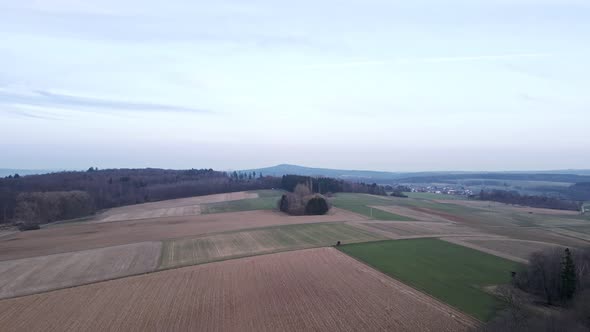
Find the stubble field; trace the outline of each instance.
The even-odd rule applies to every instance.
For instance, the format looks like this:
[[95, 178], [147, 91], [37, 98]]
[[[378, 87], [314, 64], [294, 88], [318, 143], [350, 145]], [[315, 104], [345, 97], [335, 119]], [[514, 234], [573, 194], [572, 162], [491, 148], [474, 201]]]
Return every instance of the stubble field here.
[[170, 240], [164, 242], [160, 268], [165, 268], [204, 263], [219, 260], [282, 251], [333, 245], [340, 240], [342, 244], [349, 243], [364, 242], [380, 240], [384, 238], [359, 228], [341, 223], [320, 223], [316, 224], [306, 224], [282, 226], [245, 231], [225, 233], [204, 237]]
[[82, 251], [0, 262], [0, 298], [19, 296], [68, 287], [114, 278], [154, 271], [157, 265], [161, 249], [161, 242], [146, 242], [141, 243]]
[[258, 198], [258, 193], [248, 192], [234, 192], [227, 193], [168, 200], [127, 206], [110, 209], [96, 216], [92, 222], [109, 222], [129, 220], [150, 219], [154, 218], [184, 216], [196, 215], [201, 214], [201, 205], [205, 204]]
[[485, 235], [475, 229], [455, 223], [441, 222], [417, 222], [364, 222], [365, 225], [383, 231], [390, 233], [392, 238], [423, 237], [456, 236], [464, 236]]
[[419, 211], [413, 208], [396, 205], [390, 206], [373, 206], [374, 208], [395, 214], [407, 217], [408, 220], [430, 221], [437, 222], [447, 222], [449, 221], [439, 216]]

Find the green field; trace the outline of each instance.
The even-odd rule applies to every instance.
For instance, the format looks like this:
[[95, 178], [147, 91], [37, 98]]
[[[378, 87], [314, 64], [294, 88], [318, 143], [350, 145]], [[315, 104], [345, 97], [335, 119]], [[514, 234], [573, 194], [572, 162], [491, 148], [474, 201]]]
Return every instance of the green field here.
[[368, 231], [341, 223], [319, 223], [317, 224], [300, 224], [270, 227], [243, 231], [219, 233], [214, 235], [192, 238], [169, 240], [163, 242], [161, 260], [159, 265], [160, 269], [197, 264], [233, 258], [298, 249], [335, 245], [338, 240], [344, 244], [371, 241], [382, 240], [383, 238]]
[[331, 199], [333, 206], [366, 216], [377, 220], [394, 221], [410, 221], [414, 219], [377, 209], [371, 209], [370, 206], [380, 206], [393, 205], [393, 201], [385, 197], [381, 198], [380, 197], [363, 194], [340, 193]]
[[387, 274], [435, 297], [483, 321], [489, 320], [502, 305], [502, 301], [483, 290], [484, 286], [508, 283], [510, 279], [510, 271], [515, 271], [521, 268], [519, 264], [485, 253], [436, 239], [416, 239], [408, 240], [383, 241], [368, 243], [351, 244], [339, 247], [340, 250], [378, 269]]
[[201, 207], [201, 212], [204, 214], [220, 213], [244, 211], [261, 210], [272, 210], [277, 208], [277, 203], [283, 192], [274, 190], [261, 190], [259, 191], [253, 191], [259, 194], [259, 198], [237, 200], [224, 202], [204, 204]]

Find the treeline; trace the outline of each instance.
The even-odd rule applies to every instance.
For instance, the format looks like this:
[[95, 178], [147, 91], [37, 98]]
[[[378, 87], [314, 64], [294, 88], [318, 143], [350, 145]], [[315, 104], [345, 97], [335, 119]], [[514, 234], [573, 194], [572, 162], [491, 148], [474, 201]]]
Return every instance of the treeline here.
[[522, 195], [515, 191], [494, 190], [488, 191], [482, 190], [479, 194], [474, 197], [481, 200], [494, 201], [509, 204], [520, 205], [532, 207], [566, 210], [580, 211], [582, 203], [577, 201], [561, 199], [553, 197], [543, 196], [538, 196]]
[[173, 170], [157, 169], [111, 169], [99, 170], [92, 167], [84, 172], [62, 172], [39, 175], [21, 176], [11, 176], [0, 179], [0, 223], [19, 222], [36, 223], [40, 224], [90, 215], [99, 210], [114, 207], [170, 199], [230, 192], [263, 189], [282, 188], [288, 191], [293, 191], [296, 185], [301, 183], [308, 184], [313, 193], [342, 192], [352, 192], [385, 195], [384, 187], [374, 184], [354, 183], [328, 178], [315, 178], [291, 175], [280, 177], [263, 176], [260, 172], [222, 172], [209, 169]]
[[87, 172], [64, 172], [25, 176], [12, 176], [0, 179], [0, 222], [31, 221], [43, 223], [91, 214], [97, 210], [126, 205], [177, 198], [237, 191], [277, 188], [281, 185], [281, 178], [257, 176], [253, 174], [234, 173], [230, 174], [209, 169], [172, 170], [158, 169], [111, 169], [99, 170], [91, 167]]
[[586, 201], [590, 201], [590, 182], [580, 182], [582, 183], [577, 183], [569, 187], [568, 188], [567, 192], [565, 194], [569, 197], [574, 200]]
[[465, 174], [449, 174], [425, 176], [414, 176], [397, 179], [398, 182], [403, 183], [458, 183], [455, 181], [460, 181], [478, 179], [502, 181], [505, 180], [532, 181], [555, 182], [567, 182], [571, 183], [590, 182], [590, 175], [560, 174], [549, 174], [527, 173], [467, 173]]
[[30, 223], [37, 224], [51, 222], [59, 220], [77, 218], [95, 213], [95, 208], [94, 201], [90, 195], [83, 191], [74, 190], [63, 192], [59, 191], [47, 192], [30, 192], [18, 194], [16, 201], [15, 214], [16, 219]]
[[345, 192], [356, 193], [362, 193], [378, 195], [386, 195], [385, 187], [378, 185], [375, 183], [370, 184], [350, 182], [333, 178], [321, 177], [315, 178], [306, 176], [294, 175], [282, 175], [280, 188], [292, 193], [298, 184], [305, 184], [314, 193], [326, 194], [327, 193]]
[[[478, 329], [480, 331], [533, 332], [574, 331], [590, 331], [590, 248], [576, 249], [550, 248], [532, 254], [529, 259], [529, 264], [523, 266], [521, 270], [514, 272], [511, 286], [500, 286], [496, 291], [504, 301], [506, 307], [497, 317]], [[540, 303], [543, 307], [539, 308]]]

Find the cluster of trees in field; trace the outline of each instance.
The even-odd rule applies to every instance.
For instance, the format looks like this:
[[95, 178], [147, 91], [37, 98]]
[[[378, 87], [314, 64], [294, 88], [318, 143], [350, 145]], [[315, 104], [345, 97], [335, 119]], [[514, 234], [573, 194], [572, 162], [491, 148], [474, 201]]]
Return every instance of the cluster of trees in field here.
[[405, 192], [411, 192], [411, 188], [407, 186], [403, 185], [396, 185], [394, 186], [390, 185], [386, 185], [385, 188], [386, 191], [391, 192], [390, 196], [406, 198], [409, 197], [403, 193]]
[[307, 184], [301, 183], [295, 186], [293, 192], [288, 192], [282, 195], [282, 196], [278, 203], [279, 210], [291, 215], [324, 215], [329, 211], [330, 205], [327, 199], [322, 194], [313, 194]]
[[99, 170], [93, 167], [84, 172], [62, 172], [39, 175], [21, 176], [12, 176], [0, 179], [0, 223], [19, 221], [44, 223], [92, 214], [97, 210], [126, 205], [169, 199], [237, 191], [276, 188], [280, 186], [281, 178], [254, 176], [250, 174], [235, 175], [208, 169], [174, 170], [154, 169], [111, 169]]
[[294, 175], [283, 175], [281, 179], [281, 183], [280, 187], [286, 191], [293, 192], [295, 188], [298, 184], [307, 184], [308, 188], [313, 192], [323, 194], [340, 192], [363, 193], [378, 195], [386, 195], [385, 187], [378, 185], [375, 183], [370, 184], [350, 182], [333, 178], [321, 177], [315, 178], [306, 176]]
[[482, 200], [494, 201], [503, 203], [543, 208], [579, 211], [581, 208], [581, 202], [553, 197], [543, 196], [522, 195], [515, 191], [495, 190], [486, 191], [482, 190], [475, 198]]
[[[513, 277], [512, 285], [501, 288], [499, 293], [508, 306], [500, 315], [484, 326], [481, 330], [490, 331], [586, 331], [590, 330], [590, 248], [575, 249], [552, 248], [533, 253], [529, 259], [529, 263]], [[542, 309], [537, 308], [539, 304], [543, 305]]]

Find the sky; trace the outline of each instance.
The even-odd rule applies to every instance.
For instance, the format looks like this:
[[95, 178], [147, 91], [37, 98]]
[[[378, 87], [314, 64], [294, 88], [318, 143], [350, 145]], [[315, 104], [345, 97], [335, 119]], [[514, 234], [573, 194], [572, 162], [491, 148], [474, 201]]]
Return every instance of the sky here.
[[267, 1], [125, 0], [0, 0], [0, 168], [69, 169], [136, 167], [240, 169], [287, 163], [319, 167], [397, 171], [590, 169], [590, 2], [586, 0], [412, 0]]

